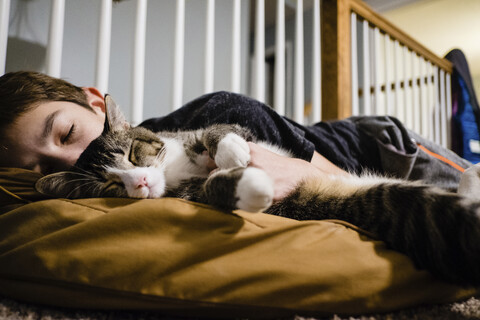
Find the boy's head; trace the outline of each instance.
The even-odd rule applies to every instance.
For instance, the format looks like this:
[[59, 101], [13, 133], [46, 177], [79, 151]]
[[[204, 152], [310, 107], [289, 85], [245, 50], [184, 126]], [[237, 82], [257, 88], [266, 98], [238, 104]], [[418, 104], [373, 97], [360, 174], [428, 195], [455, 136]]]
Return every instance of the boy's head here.
[[8, 73], [0, 77], [0, 166], [20, 167], [36, 170], [44, 173], [63, 169], [73, 164], [80, 154], [92, 140], [100, 134], [103, 128], [104, 110], [103, 95], [94, 88], [80, 88], [66, 81], [35, 72], [27, 72], [23, 71]]
[[68, 101], [73, 102], [90, 110], [91, 108], [88, 103], [86, 94], [83, 89], [61, 79], [54, 78], [38, 72], [22, 71], [7, 73], [0, 77], [0, 133], [3, 137], [4, 130], [21, 115], [35, 107], [40, 103], [50, 101]]

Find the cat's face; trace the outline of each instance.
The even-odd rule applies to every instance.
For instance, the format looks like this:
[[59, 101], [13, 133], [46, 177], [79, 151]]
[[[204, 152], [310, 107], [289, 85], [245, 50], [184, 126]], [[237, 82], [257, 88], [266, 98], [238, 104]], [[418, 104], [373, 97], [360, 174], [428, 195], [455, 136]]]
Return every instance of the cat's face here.
[[39, 179], [36, 185], [37, 190], [50, 196], [71, 198], [92, 197], [121, 197], [144, 198], [159, 198], [165, 193], [164, 155], [165, 147], [163, 141], [152, 132], [141, 127], [131, 128], [128, 124], [111, 98], [106, 96], [106, 114], [105, 129], [101, 136], [94, 140], [90, 144], [82, 154], [71, 171], [55, 173]]

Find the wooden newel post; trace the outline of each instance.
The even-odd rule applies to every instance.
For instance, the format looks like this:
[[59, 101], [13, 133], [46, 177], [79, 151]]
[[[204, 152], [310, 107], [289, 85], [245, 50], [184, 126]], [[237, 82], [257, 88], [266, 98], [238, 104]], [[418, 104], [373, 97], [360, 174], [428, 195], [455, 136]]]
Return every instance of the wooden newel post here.
[[350, 27], [350, 0], [323, 0], [322, 5], [321, 21], [322, 29], [322, 120], [342, 119], [351, 115], [351, 60]]

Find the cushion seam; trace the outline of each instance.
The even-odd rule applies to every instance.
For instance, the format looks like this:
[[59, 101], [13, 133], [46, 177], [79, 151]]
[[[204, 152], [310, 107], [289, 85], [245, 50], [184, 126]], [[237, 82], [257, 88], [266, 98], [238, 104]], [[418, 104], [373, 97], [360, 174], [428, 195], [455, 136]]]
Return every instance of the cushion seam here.
[[110, 212], [107, 210], [103, 210], [96, 207], [80, 203], [78, 203], [72, 200], [59, 198], [60, 199], [55, 199], [54, 200], [58, 200], [69, 203], [79, 206], [95, 210], [101, 212], [106, 213]]

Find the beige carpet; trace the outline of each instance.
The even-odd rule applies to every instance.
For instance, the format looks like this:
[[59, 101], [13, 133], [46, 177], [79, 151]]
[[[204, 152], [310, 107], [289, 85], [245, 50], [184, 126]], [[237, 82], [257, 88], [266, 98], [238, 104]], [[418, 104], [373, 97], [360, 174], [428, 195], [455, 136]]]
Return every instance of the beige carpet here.
[[[83, 310], [79, 311], [67, 309], [54, 308], [24, 303], [0, 297], [0, 319], [41, 320], [70, 319], [75, 320], [135, 320], [140, 319], [151, 320], [156, 319], [163, 320], [172, 319], [179, 320], [185, 318], [175, 318], [162, 315], [160, 313], [144, 312], [99, 311]], [[354, 316], [350, 317], [346, 316], [341, 317], [334, 315], [328, 318], [321, 319], [340, 320], [382, 320], [431, 319], [480, 319], [480, 299], [473, 297], [464, 301], [455, 303], [433, 306], [420, 307], [387, 314], [376, 315]], [[305, 318], [298, 316], [290, 319], [297, 320], [313, 320], [313, 318]]]

